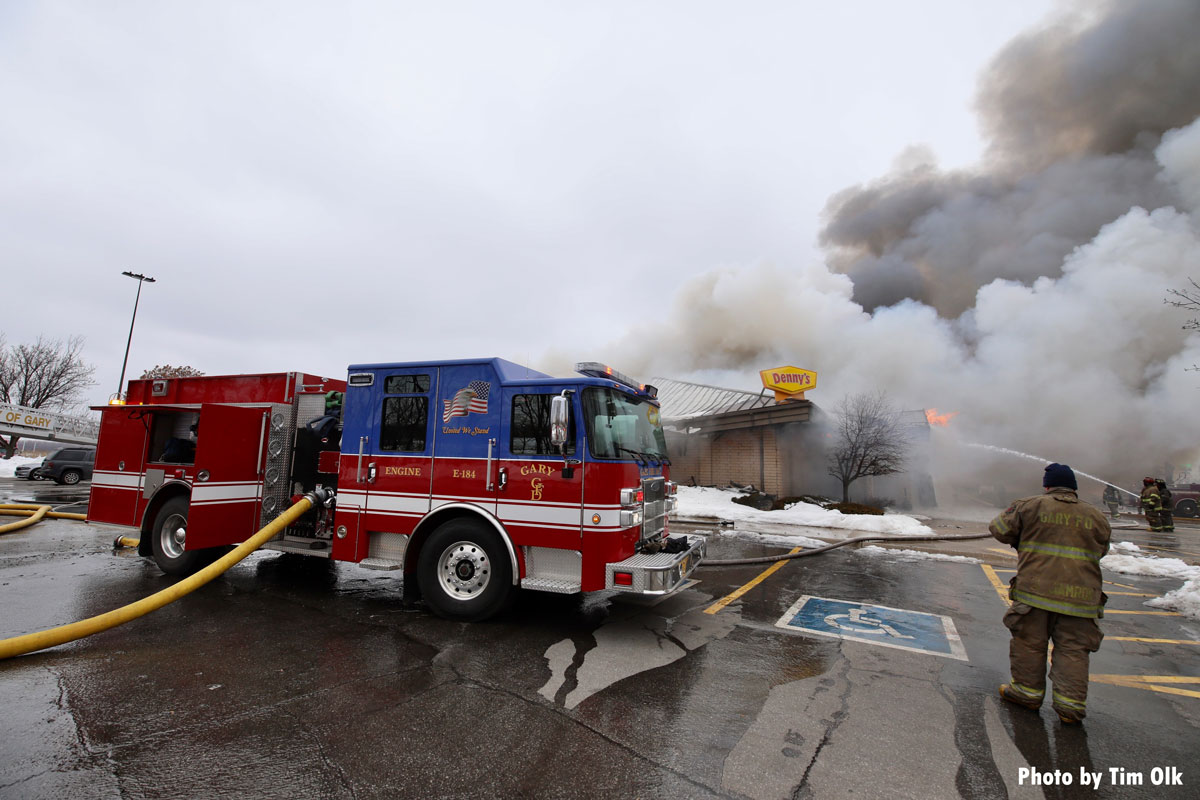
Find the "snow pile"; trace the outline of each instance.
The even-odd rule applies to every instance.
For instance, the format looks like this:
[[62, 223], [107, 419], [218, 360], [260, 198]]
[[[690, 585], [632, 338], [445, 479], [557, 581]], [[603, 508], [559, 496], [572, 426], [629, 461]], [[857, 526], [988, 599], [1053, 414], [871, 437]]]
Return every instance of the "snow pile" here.
[[43, 457], [33, 457], [15, 456], [10, 459], [0, 460], [0, 477], [6, 477], [10, 478], [14, 477], [16, 468], [24, 464], [32, 464], [39, 465], [43, 461]]
[[1129, 554], [1141, 552], [1137, 546], [1122, 542], [1113, 547], [1117, 552], [1104, 557], [1100, 562], [1103, 569], [1126, 574], [1174, 578], [1185, 580], [1200, 578], [1200, 567], [1192, 566], [1177, 558], [1161, 558]]
[[796, 503], [781, 511], [761, 511], [733, 502], [733, 498], [743, 493], [734, 490], [680, 486], [678, 492], [678, 517], [711, 518], [751, 523], [769, 523], [810, 527], [850, 530], [899, 536], [913, 536], [932, 535], [932, 530], [912, 517], [894, 514], [876, 515], [847, 515], [809, 503]]
[[872, 545], [868, 545], [859, 549], [860, 553], [872, 555], [886, 555], [903, 557], [908, 559], [945, 561], [975, 564], [981, 563], [979, 559], [969, 557], [919, 551], [909, 549], [889, 548]]
[[1142, 552], [1140, 548], [1130, 542], [1118, 542], [1111, 547], [1114, 552], [1101, 560], [1102, 568], [1127, 574], [1175, 578], [1186, 581], [1181, 587], [1161, 597], [1146, 601], [1145, 605], [1166, 610], [1173, 610], [1193, 619], [1200, 620], [1200, 567], [1189, 565], [1179, 559], [1150, 557], [1135, 555]]
[[1173, 610], [1193, 619], [1200, 620], [1200, 578], [1193, 578], [1179, 588], [1161, 597], [1147, 601], [1144, 605], [1167, 610]]

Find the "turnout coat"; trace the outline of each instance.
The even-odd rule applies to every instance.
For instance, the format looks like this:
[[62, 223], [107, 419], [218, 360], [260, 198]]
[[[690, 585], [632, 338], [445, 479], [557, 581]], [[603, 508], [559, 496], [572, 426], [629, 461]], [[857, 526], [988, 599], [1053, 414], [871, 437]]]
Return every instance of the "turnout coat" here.
[[1099, 510], [1079, 500], [1075, 490], [1056, 487], [1046, 493], [1018, 500], [990, 523], [989, 530], [996, 539], [1018, 550], [1018, 573], [1009, 586], [1011, 601], [1070, 616], [1095, 618], [1103, 616], [1104, 601], [1100, 560], [1108, 551], [1111, 534], [1110, 524]]

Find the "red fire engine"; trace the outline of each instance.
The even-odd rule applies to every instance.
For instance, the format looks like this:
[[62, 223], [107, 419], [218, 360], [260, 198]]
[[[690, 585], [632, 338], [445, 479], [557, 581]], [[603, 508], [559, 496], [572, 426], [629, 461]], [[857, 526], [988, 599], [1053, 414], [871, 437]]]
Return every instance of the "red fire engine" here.
[[279, 515], [299, 495], [319, 487], [335, 492], [327, 507], [315, 508], [264, 546], [273, 550], [345, 561], [376, 569], [403, 570], [406, 590], [417, 588], [434, 612], [453, 619], [480, 620], [500, 611], [518, 588], [564, 593], [606, 590], [663, 595], [680, 588], [705, 555], [703, 536], [668, 536], [668, 515], [675, 504], [656, 391], [597, 363], [575, 365], [582, 377], [555, 378], [500, 359], [352, 365], [346, 381], [296, 373], [130, 380], [124, 405], [103, 406], [88, 520], [140, 528], [139, 551], [172, 575], [190, 574]]

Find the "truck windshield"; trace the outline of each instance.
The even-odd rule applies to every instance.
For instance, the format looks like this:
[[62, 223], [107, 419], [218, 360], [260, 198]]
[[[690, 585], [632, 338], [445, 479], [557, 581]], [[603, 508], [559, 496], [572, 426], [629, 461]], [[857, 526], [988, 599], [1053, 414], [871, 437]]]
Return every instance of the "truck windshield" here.
[[667, 458], [665, 439], [659, 416], [658, 406], [644, 399], [629, 395], [614, 389], [600, 388], [588, 388], [582, 393], [586, 432], [592, 455], [597, 458], [661, 462]]

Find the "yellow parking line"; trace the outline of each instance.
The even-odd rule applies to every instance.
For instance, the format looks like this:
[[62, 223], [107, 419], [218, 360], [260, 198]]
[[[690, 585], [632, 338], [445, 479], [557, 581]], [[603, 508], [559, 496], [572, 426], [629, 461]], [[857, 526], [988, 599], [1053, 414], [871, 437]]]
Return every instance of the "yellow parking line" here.
[[1105, 635], [1105, 641], [1123, 641], [1147, 643], [1175, 644], [1200, 646], [1200, 641], [1136, 637], [1125, 637], [1109, 636]]
[[1169, 611], [1146, 611], [1124, 610], [1115, 610], [1105, 608], [1104, 613], [1105, 617], [1116, 614], [1127, 615], [1143, 615], [1166, 616], [1180, 616], [1179, 612]]
[[1104, 583], [1114, 586], [1119, 586], [1123, 588], [1132, 589], [1136, 589], [1140, 587], [1124, 584], [1106, 580]]
[[995, 552], [1006, 556], [1012, 558], [1017, 558], [1016, 554], [1009, 550], [1001, 548], [987, 548], [991, 552]]
[[981, 564], [982, 569], [999, 596], [1006, 605], [1011, 605], [1011, 602], [1007, 595], [1007, 589], [997, 575], [997, 570], [986, 564]]
[[1111, 591], [1105, 593], [1112, 596], [1122, 596], [1145, 597], [1158, 597], [1158, 595], [1151, 593], [1127, 592]]
[[1200, 684], [1200, 678], [1184, 676], [1148, 676], [1101, 674], [1093, 674], [1089, 676], [1091, 681], [1130, 688], [1142, 689], [1156, 692], [1200, 698], [1200, 691], [1165, 686], [1157, 684], [1170, 684], [1191, 683]]
[[[749, 591], [787, 563], [781, 560], [773, 564], [751, 581], [724, 597], [705, 609], [704, 613], [711, 614], [717, 613], [729, 604]], [[802, 551], [803, 547], [797, 547], [789, 551], [789, 555]]]

